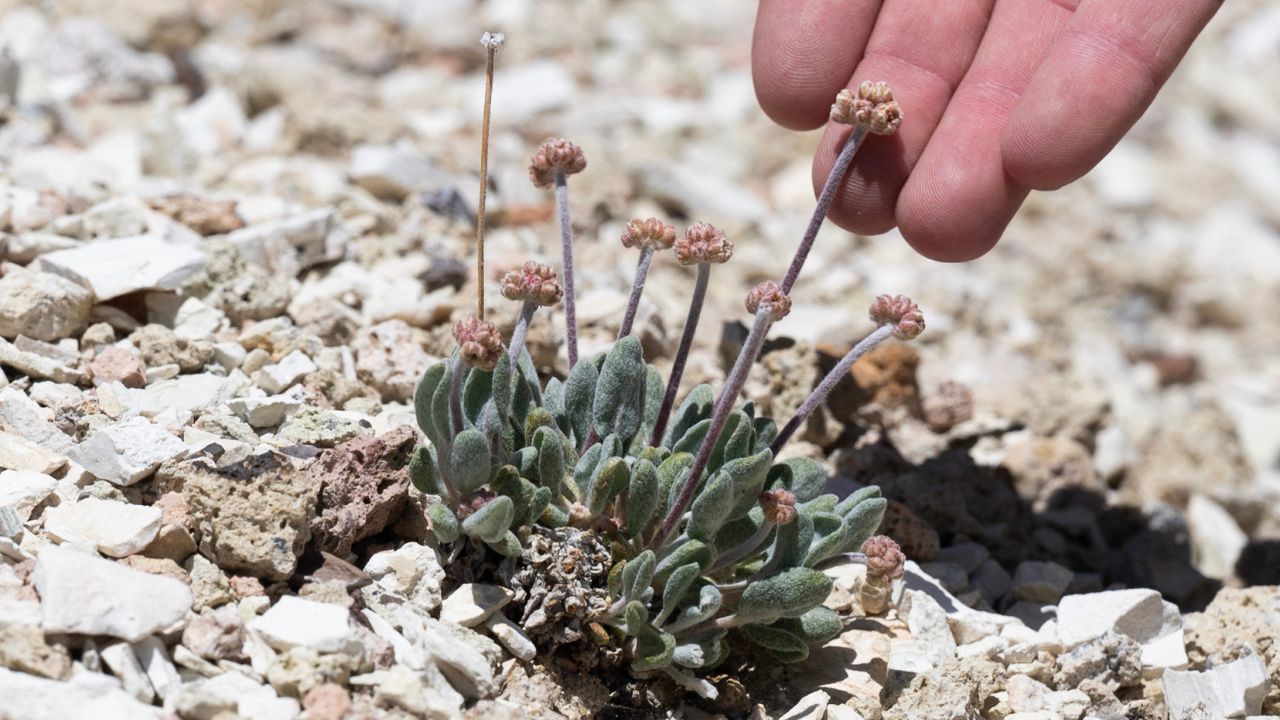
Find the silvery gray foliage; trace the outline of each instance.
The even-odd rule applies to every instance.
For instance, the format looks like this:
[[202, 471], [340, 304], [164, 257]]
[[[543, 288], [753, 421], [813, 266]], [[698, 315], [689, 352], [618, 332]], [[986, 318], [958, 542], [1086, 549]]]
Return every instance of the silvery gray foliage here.
[[[410, 466], [416, 488], [443, 499], [427, 509], [433, 533], [446, 546], [466, 536], [505, 556], [517, 557], [532, 526], [577, 528], [599, 534], [614, 555], [608, 590], [612, 604], [594, 620], [613, 631], [628, 650], [634, 670], [711, 668], [726, 658], [726, 634], [735, 629], [783, 661], [801, 661], [812, 644], [826, 642], [841, 630], [837, 614], [822, 606], [832, 582], [814, 567], [828, 559], [858, 550], [879, 525], [887, 503], [873, 486], [842, 500], [821, 492], [827, 478], [819, 462], [801, 457], [775, 463], [771, 448], [778, 426], [747, 402], [733, 410], [717, 441], [689, 510], [669, 538], [659, 538], [659, 527], [686, 478], [710, 425], [715, 397], [710, 385], [697, 386], [675, 411], [659, 444], [649, 444], [666, 385], [657, 370], [644, 362], [638, 338], [622, 337], [607, 353], [579, 362], [564, 381], [552, 378], [542, 387], [527, 352], [521, 351], [514, 366], [505, 352], [491, 372], [470, 368], [450, 372], [457, 359], [428, 368], [414, 395], [417, 421], [430, 442], [418, 448]], [[760, 502], [763, 491], [788, 490], [794, 497], [794, 511], [786, 522], [772, 520]], [[460, 385], [460, 422], [450, 412], [454, 378]]]

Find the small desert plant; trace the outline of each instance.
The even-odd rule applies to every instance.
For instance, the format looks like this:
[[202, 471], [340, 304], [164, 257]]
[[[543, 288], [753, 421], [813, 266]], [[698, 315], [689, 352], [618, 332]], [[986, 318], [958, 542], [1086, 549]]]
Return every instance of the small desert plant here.
[[[775, 455], [863, 353], [893, 335], [909, 340], [923, 330], [923, 318], [910, 299], [881, 296], [870, 308], [875, 329], [848, 353], [782, 428], [738, 397], [770, 327], [790, 312], [790, 292], [854, 152], [869, 133], [893, 133], [901, 119], [898, 108], [885, 84], [864, 83], [857, 92], [841, 92], [831, 118], [854, 126], [793, 261], [780, 282], [763, 282], [748, 293], [745, 305], [754, 318], [749, 335], [720, 392], [700, 384], [675, 407], [676, 394], [701, 312], [711, 265], [729, 261], [734, 247], [721, 230], [699, 222], [681, 234], [656, 218], [628, 222], [621, 243], [640, 252], [636, 277], [618, 339], [608, 352], [578, 361], [566, 178], [587, 166], [580, 148], [564, 140], [547, 140], [533, 156], [529, 174], [536, 186], [554, 186], [561, 221], [564, 286], [552, 268], [532, 261], [502, 278], [501, 295], [522, 305], [511, 341], [505, 346], [496, 326], [477, 315], [454, 324], [458, 348], [451, 359], [427, 369], [414, 395], [417, 420], [428, 440], [414, 455], [410, 473], [416, 488], [441, 499], [427, 508], [432, 532], [445, 548], [488, 548], [516, 564], [546, 561], [548, 538], [604, 550], [574, 552], [606, 558], [594, 602], [575, 602], [579, 619], [606, 628], [635, 671], [661, 670], [703, 695], [714, 690], [689, 672], [715, 667], [727, 655], [726, 634], [737, 631], [785, 662], [799, 660], [842, 628], [836, 613], [822, 606], [832, 583], [818, 568], [824, 562], [852, 558], [879, 525], [887, 503], [872, 486], [843, 499], [821, 492], [828, 478], [818, 462], [802, 457], [775, 463]], [[646, 361], [631, 328], [650, 263], [670, 248], [682, 265], [696, 267], [696, 281], [686, 325], [667, 380]], [[566, 378], [541, 382], [523, 341], [535, 311], [564, 301], [570, 370]]]

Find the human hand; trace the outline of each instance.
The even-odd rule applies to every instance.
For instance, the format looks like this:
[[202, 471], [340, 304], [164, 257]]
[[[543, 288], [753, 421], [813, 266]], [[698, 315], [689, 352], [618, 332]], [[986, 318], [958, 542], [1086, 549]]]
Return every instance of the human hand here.
[[759, 0], [752, 54], [754, 85], [763, 110], [777, 123], [792, 129], [826, 128], [813, 164], [814, 189], [820, 188], [850, 127], [826, 122], [836, 92], [864, 80], [887, 81], [906, 118], [897, 134], [865, 143], [832, 207], [830, 217], [843, 228], [866, 234], [884, 233], [896, 225], [915, 250], [938, 261], [972, 260], [992, 248], [1031, 189], [1054, 190], [1081, 177], [1104, 157], [1140, 116], [1223, 0]]

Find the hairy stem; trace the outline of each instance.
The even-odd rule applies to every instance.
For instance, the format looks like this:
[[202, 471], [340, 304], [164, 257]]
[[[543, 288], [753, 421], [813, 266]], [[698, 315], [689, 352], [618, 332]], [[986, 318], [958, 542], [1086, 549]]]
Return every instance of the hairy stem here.
[[783, 292], [789, 294], [811, 250], [819, 230], [829, 211], [830, 207], [858, 149], [867, 136], [868, 128], [858, 123], [846, 141], [823, 187], [804, 236], [780, 285]]
[[770, 316], [772, 309], [767, 305], [762, 305], [755, 316], [755, 320], [742, 349], [715, 403], [710, 426], [688, 475], [685, 479], [675, 502], [666, 516], [652, 546], [661, 548], [679, 522], [692, 500], [702, 474], [706, 469], [712, 453], [724, 428], [729, 414], [745, 382], [749, 370], [759, 353], [771, 323]]
[[840, 381], [847, 376], [854, 363], [867, 352], [881, 343], [894, 333], [894, 325], [882, 325], [853, 347], [820, 382], [809, 395], [773, 441], [770, 447], [775, 456], [805, 421], [829, 395]]
[[530, 300], [523, 300], [519, 316], [511, 337], [508, 350], [511, 366], [515, 368], [520, 352], [524, 349], [527, 333], [530, 323], [537, 308], [537, 304]]
[[480, 161], [480, 183], [477, 213], [477, 315], [482, 321], [485, 317], [484, 282], [487, 184], [488, 176], [488, 158], [490, 123], [495, 57], [497, 45], [487, 47], [486, 81], [482, 119], [481, 154]]
[[619, 332], [618, 337], [620, 339], [630, 335], [640, 299], [642, 295], [654, 250], [647, 247], [642, 249], [638, 263], [633, 284], [628, 303]]
[[698, 326], [707, 289], [710, 269], [710, 263], [698, 263], [695, 285], [688, 314], [679, 346], [673, 361], [667, 385], [656, 421], [650, 445], [655, 447], [659, 446], [664, 437], [671, 412], [673, 408], [694, 336]]
[[555, 193], [558, 210], [561, 236], [565, 313], [568, 361], [571, 370], [578, 362], [578, 348], [573, 259], [572, 232], [569, 213], [567, 181], [565, 171], [557, 169], [554, 176]]
[[463, 364], [460, 357], [455, 357], [453, 362], [449, 400], [450, 412], [452, 423], [453, 433], [455, 437], [463, 431], [464, 425], [461, 399], [463, 379]]

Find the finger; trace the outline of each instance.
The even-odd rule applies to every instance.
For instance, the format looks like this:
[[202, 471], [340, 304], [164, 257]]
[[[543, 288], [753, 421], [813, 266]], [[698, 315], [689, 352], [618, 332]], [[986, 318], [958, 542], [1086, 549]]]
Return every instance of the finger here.
[[752, 43], [752, 74], [758, 100], [765, 113], [776, 122], [790, 129], [809, 130], [820, 127], [825, 121], [834, 97], [846, 84], [862, 53], [880, 7], [879, 0], [852, 2], [845, 0], [760, 0]]
[[1074, 181], [1098, 163], [1142, 114], [1207, 21], [1221, 5], [1221, 0], [1084, 0], [1036, 73], [1011, 117], [1003, 139], [1005, 166], [1012, 176], [1035, 189], [1053, 189]]
[[[849, 82], [855, 87], [861, 80], [888, 81], [905, 119], [895, 136], [868, 138], [835, 200], [829, 217], [844, 228], [864, 234], [883, 233], [894, 226], [894, 209], [899, 193], [978, 48], [994, 0], [886, 0], [864, 55]], [[850, 127], [829, 122], [814, 162], [814, 188], [821, 188]]]
[[1061, 0], [997, 0], [988, 28], [975, 57], [899, 197], [896, 214], [903, 236], [919, 253], [940, 261], [964, 261], [976, 258], [995, 245], [1028, 191], [1004, 171], [1001, 147], [1002, 134], [1011, 113], [1054, 40], [1069, 20], [1072, 12]]

